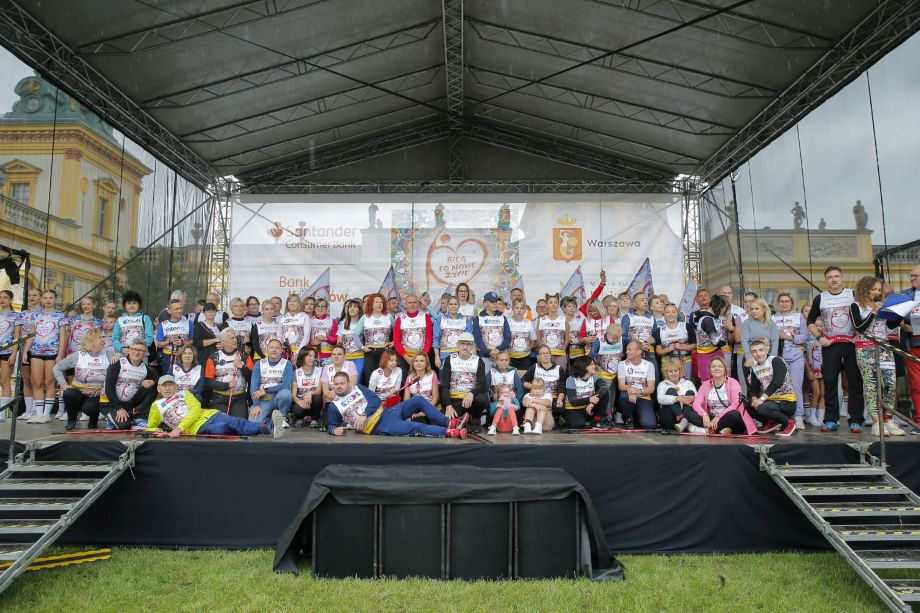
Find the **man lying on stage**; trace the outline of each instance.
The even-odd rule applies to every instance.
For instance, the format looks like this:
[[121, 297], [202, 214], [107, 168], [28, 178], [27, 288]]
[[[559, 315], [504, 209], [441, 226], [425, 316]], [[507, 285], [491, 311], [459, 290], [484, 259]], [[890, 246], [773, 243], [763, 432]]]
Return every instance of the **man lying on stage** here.
[[157, 388], [160, 397], [150, 407], [147, 432], [156, 432], [158, 436], [165, 436], [176, 438], [182, 435], [227, 435], [250, 436], [261, 434], [272, 434], [273, 438], [280, 438], [283, 434], [283, 416], [276, 410], [271, 413], [271, 423], [249, 420], [228, 415], [215, 409], [202, 408], [200, 403], [190, 390], [178, 391], [175, 380], [170, 374], [159, 377]]
[[[467, 439], [466, 416], [452, 419], [447, 418], [422, 396], [415, 396], [388, 409], [383, 408], [381, 398], [362, 385], [351, 386], [348, 374], [344, 372], [338, 372], [333, 377], [333, 388], [336, 398], [327, 404], [328, 427], [327, 432], [332, 435], [342, 436], [347, 428], [369, 434], [400, 436], [420, 436]], [[412, 414], [423, 412], [431, 424], [411, 421]]]

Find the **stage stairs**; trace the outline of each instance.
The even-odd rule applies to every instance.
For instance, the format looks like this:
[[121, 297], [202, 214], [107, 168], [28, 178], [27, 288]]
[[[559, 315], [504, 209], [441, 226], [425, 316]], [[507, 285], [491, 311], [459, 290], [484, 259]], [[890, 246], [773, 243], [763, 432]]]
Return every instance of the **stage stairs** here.
[[0, 475], [0, 561], [13, 563], [0, 573], [0, 589], [1, 593], [47, 549], [127, 470], [133, 468], [135, 461], [135, 451], [141, 442], [125, 442], [126, 449], [116, 460], [105, 462], [73, 461], [42, 461], [35, 458], [40, 445], [34, 442], [27, 444], [25, 451], [17, 456]]
[[[769, 457], [770, 445], [756, 445], [760, 458], [760, 468], [770, 476], [835, 549], [892, 611], [912, 611], [909, 603], [920, 602], [920, 497], [892, 476], [878, 458], [870, 454], [868, 443], [850, 445], [859, 451], [859, 463], [848, 464], [800, 465], [779, 464]], [[882, 575], [894, 574], [900, 577], [908, 574], [913, 578], [887, 578]]]

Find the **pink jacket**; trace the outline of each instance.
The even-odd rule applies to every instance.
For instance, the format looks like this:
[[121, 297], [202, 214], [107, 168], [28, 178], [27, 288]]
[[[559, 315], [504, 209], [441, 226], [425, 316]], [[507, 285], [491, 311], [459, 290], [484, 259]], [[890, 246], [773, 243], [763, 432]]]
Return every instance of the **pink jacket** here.
[[[718, 412], [718, 417], [726, 412], [732, 410], [739, 410], [747, 430], [747, 434], [751, 435], [756, 433], [756, 427], [753, 420], [741, 403], [740, 397], [741, 393], [740, 385], [737, 380], [729, 377], [724, 384], [729, 398], [729, 406]], [[711, 379], [702, 383], [693, 403], [693, 409], [701, 416], [708, 415], [708, 408], [703, 405], [713, 387]]]

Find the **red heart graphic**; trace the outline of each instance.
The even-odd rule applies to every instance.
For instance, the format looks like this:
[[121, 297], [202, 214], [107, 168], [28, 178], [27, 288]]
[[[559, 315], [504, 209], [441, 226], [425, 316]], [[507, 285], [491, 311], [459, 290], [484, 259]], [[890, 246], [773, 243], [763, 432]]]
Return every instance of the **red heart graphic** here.
[[48, 336], [55, 331], [56, 327], [56, 323], [52, 321], [42, 321], [37, 324], [36, 329], [36, 336], [43, 338]]
[[[450, 240], [449, 234], [438, 235], [429, 248], [426, 266], [427, 276], [444, 285], [457, 284], [462, 282], [469, 283], [483, 270], [489, 251], [485, 242], [475, 238], [467, 238], [463, 240], [455, 247], [446, 244], [438, 245], [437, 242], [445, 242]], [[439, 273], [438, 269], [440, 265], [451, 267], [452, 263], [447, 262], [450, 253], [457, 257], [466, 257], [465, 261], [457, 264], [463, 268], [452, 271], [448, 279], [444, 279]], [[443, 264], [435, 262], [440, 254], [444, 258]]]
[[13, 329], [13, 324], [9, 320], [5, 319], [0, 321], [0, 338], [2, 338]]

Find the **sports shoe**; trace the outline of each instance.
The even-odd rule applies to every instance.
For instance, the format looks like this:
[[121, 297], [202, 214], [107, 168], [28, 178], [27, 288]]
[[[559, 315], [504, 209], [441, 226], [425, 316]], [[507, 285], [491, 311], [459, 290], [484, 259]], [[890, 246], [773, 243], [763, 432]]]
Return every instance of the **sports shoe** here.
[[[525, 420], [523, 427], [523, 434], [531, 434], [533, 433], [531, 423], [526, 421]], [[920, 431], [917, 432], [920, 433]]]
[[603, 427], [600, 421], [595, 421], [592, 426], [592, 430], [601, 430], [604, 428]]
[[850, 432], [856, 434], [862, 433], [862, 426], [858, 423], [852, 423], [849, 427]]
[[795, 416], [795, 422], [796, 428], [805, 430], [805, 425], [804, 421], [803, 416]]
[[516, 426], [515, 426], [512, 431], [511, 434], [514, 436], [520, 435], [520, 431], [518, 427]]
[[59, 410], [55, 417], [58, 421], [65, 421], [69, 418], [67, 418], [66, 410], [63, 409]]
[[31, 424], [43, 423], [42, 422], [42, 417], [44, 416], [33, 414], [32, 416], [27, 419], [26, 423]]
[[781, 424], [771, 421], [767, 421], [761, 429], [757, 430], [757, 434], [768, 434], [779, 430], [783, 427]]
[[468, 436], [468, 431], [464, 428], [450, 428], [446, 430], [445, 435], [446, 438], [452, 438], [465, 440]]
[[35, 416], [34, 410], [29, 411], [29, 409], [22, 414], [17, 417], [17, 420], [23, 420], [25, 421], [33, 419]]
[[272, 435], [274, 439], [278, 439], [283, 436], [284, 418], [280, 412], [276, 410], [273, 410], [271, 415], [272, 427]]
[[92, 419], [88, 421], [87, 425], [87, 429], [94, 430], [94, 429], [98, 429], [98, 418], [96, 419]]
[[[880, 435], [880, 428], [878, 423], [877, 422], [872, 424], [871, 429], [871, 435], [875, 437], [881, 436]], [[886, 435], [887, 433], [887, 427], [886, 429]]]
[[78, 421], [89, 421], [89, 416], [84, 413], [81, 412], [78, 416], [77, 422]]
[[488, 427], [487, 435], [495, 435], [497, 434], [496, 427], [492, 425]]
[[450, 429], [463, 429], [470, 417], [469, 413], [464, 413], [461, 417], [451, 418], [448, 427]]
[[788, 420], [785, 427], [781, 431], [777, 433], [777, 436], [782, 436], [787, 437], [792, 435], [795, 431], [797, 427], [794, 420]]
[[835, 421], [826, 421], [821, 427], [821, 432], [834, 432], [838, 431], [838, 423]]
[[688, 428], [689, 424], [688, 420], [686, 418], [682, 418], [679, 422], [675, 424], [675, 429], [679, 432], [684, 432]]
[[65, 430], [69, 431], [74, 430], [74, 429], [76, 425], [76, 421], [72, 420], [68, 420], [66, 424], [65, 425]]
[[691, 424], [689, 424], [687, 429], [689, 433], [697, 435], [706, 435], [707, 431], [705, 428]]
[[538, 422], [534, 424], [533, 433], [535, 435], [542, 435], [543, 431], [542, 422]]
[[904, 436], [905, 432], [893, 421], [885, 421], [885, 430], [886, 434], [893, 436]]
[[617, 412], [614, 417], [614, 423], [618, 425], [622, 425], [624, 422], [623, 418], [621, 414], [622, 413]]
[[46, 414], [47, 415], [37, 416], [35, 424], [36, 423], [51, 423], [52, 419], [51, 416]]
[[914, 426], [910, 431], [911, 436], [912, 435], [920, 435], [920, 426]]
[[290, 426], [287, 419], [285, 418], [283, 418], [282, 423], [282, 429], [288, 429], [291, 427]]
[[634, 421], [632, 419], [628, 419], [623, 422], [624, 429], [631, 430], [635, 429]]

